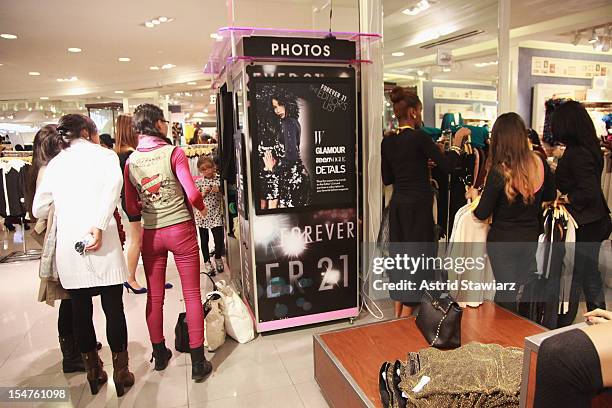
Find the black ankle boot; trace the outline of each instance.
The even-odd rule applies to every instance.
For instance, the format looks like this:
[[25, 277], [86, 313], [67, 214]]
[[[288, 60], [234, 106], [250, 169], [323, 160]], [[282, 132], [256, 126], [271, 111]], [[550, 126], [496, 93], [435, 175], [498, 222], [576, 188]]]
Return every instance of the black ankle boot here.
[[168, 365], [169, 361], [172, 356], [172, 351], [165, 347], [165, 340], [160, 343], [156, 343], [152, 344], [153, 348], [152, 358], [151, 358], [150, 362], [154, 362], [152, 361], [155, 360], [155, 370], [160, 371], [164, 370]]
[[194, 349], [190, 347], [190, 352], [192, 363], [192, 379], [196, 382], [202, 382], [212, 371], [212, 364], [206, 360], [204, 352], [204, 345]]
[[75, 339], [71, 335], [66, 337], [59, 337], [60, 348], [63, 356], [62, 367], [64, 373], [84, 372], [86, 371], [84, 362], [80, 353], [77, 346]]

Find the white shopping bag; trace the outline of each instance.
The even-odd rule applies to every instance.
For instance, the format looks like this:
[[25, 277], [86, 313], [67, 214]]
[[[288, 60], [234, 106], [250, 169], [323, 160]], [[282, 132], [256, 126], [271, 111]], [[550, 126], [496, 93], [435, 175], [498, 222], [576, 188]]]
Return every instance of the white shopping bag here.
[[238, 294], [222, 280], [216, 282], [219, 292], [223, 293], [223, 312], [225, 320], [225, 328], [228, 335], [240, 343], [246, 343], [254, 339], [255, 335], [253, 321], [246, 306]]

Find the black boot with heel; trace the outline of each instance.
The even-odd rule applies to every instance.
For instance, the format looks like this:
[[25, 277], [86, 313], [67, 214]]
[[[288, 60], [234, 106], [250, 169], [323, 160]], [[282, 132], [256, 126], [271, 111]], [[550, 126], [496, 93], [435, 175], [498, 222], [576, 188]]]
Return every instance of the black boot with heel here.
[[206, 359], [204, 352], [204, 346], [201, 346], [197, 348], [190, 348], [190, 352], [192, 364], [192, 379], [196, 382], [202, 382], [212, 371], [212, 364], [208, 361]]
[[152, 344], [153, 348], [152, 358], [151, 358], [150, 362], [154, 362], [152, 361], [155, 360], [155, 370], [160, 371], [164, 370], [168, 365], [169, 361], [172, 356], [172, 352], [165, 345], [165, 340], [160, 343], [156, 343]]

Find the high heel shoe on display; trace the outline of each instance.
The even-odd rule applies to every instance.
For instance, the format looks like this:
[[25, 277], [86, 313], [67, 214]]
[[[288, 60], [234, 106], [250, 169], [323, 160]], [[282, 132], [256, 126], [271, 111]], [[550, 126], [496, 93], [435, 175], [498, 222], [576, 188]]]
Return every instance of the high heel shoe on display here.
[[143, 294], [147, 293], [147, 288], [134, 289], [128, 282], [124, 282], [123, 286], [125, 287], [127, 292], [128, 292], [129, 294], [130, 290], [135, 294]]

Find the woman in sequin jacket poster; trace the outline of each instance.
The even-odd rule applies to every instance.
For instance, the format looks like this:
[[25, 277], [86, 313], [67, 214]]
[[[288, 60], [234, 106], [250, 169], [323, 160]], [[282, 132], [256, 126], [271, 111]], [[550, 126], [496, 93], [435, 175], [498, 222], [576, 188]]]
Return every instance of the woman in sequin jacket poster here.
[[300, 156], [301, 128], [299, 121], [300, 109], [297, 97], [290, 92], [276, 85], [270, 85], [262, 88], [257, 97], [258, 101], [265, 107], [257, 115], [258, 127], [260, 134], [260, 142], [257, 148], [262, 164], [259, 178], [263, 181], [263, 186], [260, 196], [260, 209], [303, 207], [310, 205], [310, 178]]

